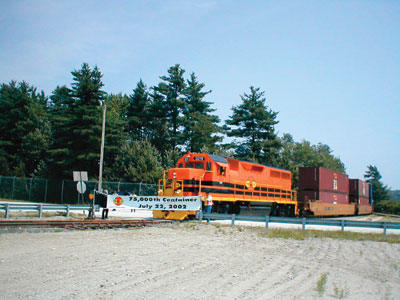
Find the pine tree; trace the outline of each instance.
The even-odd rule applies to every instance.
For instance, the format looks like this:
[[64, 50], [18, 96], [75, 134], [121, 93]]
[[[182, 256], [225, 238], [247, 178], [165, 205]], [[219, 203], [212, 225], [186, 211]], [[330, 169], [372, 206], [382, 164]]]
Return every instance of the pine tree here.
[[0, 159], [1, 175], [32, 176], [39, 164], [44, 160], [49, 143], [50, 127], [47, 117], [47, 98], [43, 92], [37, 93], [35, 88], [25, 82], [17, 83], [13, 81], [8, 84], [2, 84], [0, 87], [0, 111], [5, 112], [0, 119]]
[[147, 129], [150, 116], [149, 113], [149, 107], [150, 103], [149, 94], [145, 85], [141, 79], [137, 84], [136, 88], [133, 90], [133, 94], [129, 98], [128, 118], [129, 128], [129, 134], [132, 141], [145, 139], [148, 135]]
[[168, 76], [162, 76], [159, 78], [163, 81], [153, 88], [157, 93], [163, 97], [164, 107], [166, 115], [168, 129], [170, 132], [169, 136], [171, 145], [173, 149], [178, 145], [182, 144], [181, 128], [182, 126], [182, 113], [184, 109], [185, 105], [185, 101], [182, 99], [184, 90], [186, 86], [185, 81], [183, 75], [185, 71], [181, 68], [179, 64], [177, 64], [168, 69]]
[[167, 152], [173, 149], [173, 146], [171, 142], [171, 136], [172, 132], [169, 130], [166, 104], [164, 98], [161, 94], [157, 92], [157, 89], [153, 88], [150, 97], [151, 101], [148, 110], [149, 119], [147, 125], [147, 132], [148, 138], [152, 145], [154, 145], [157, 150], [161, 155], [163, 162], [164, 162]]
[[229, 137], [239, 138], [239, 141], [235, 141], [232, 145], [238, 158], [246, 160], [250, 160], [269, 165], [276, 163], [278, 156], [278, 151], [281, 147], [280, 142], [275, 133], [275, 125], [279, 123], [276, 119], [278, 113], [273, 111], [266, 106], [264, 96], [265, 92], [251, 86], [249, 95], [245, 93], [241, 98], [243, 103], [238, 106], [232, 108], [233, 112], [232, 116], [226, 122], [225, 129]]
[[52, 132], [51, 143], [49, 151], [49, 155], [47, 163], [48, 167], [48, 174], [55, 178], [65, 178], [70, 176], [70, 170], [72, 170], [73, 154], [71, 151], [73, 143], [70, 130], [69, 123], [72, 118], [74, 101], [71, 90], [65, 86], [57, 87], [50, 97], [51, 101], [49, 106], [50, 118], [52, 126]]
[[205, 96], [212, 92], [210, 91], [202, 91], [205, 85], [204, 83], [199, 83], [194, 73], [192, 73], [190, 78], [187, 82], [187, 87], [184, 91], [184, 98], [186, 105], [183, 111], [183, 141], [185, 141], [186, 147], [186, 151], [195, 152], [200, 152], [204, 147], [213, 153], [217, 148], [216, 143], [222, 140], [222, 137], [215, 135], [221, 131], [217, 124], [218, 124], [219, 120], [218, 116], [209, 114], [216, 110], [210, 107], [212, 103], [203, 100]]
[[364, 175], [364, 177], [368, 183], [370, 183], [372, 186], [373, 199], [375, 203], [378, 203], [385, 200], [389, 200], [390, 199], [388, 187], [381, 182], [382, 177], [376, 166], [372, 165], [368, 165], [367, 167], [368, 169]]
[[73, 168], [76, 170], [83, 170], [88, 171], [89, 176], [94, 176], [98, 173], [100, 150], [102, 113], [101, 106], [104, 100], [105, 92], [101, 90], [103, 84], [101, 80], [102, 76], [96, 65], [92, 71], [87, 63], [83, 63], [80, 70], [76, 70], [70, 73], [73, 75], [72, 91], [72, 95], [74, 99], [73, 113], [70, 125], [73, 142], [72, 146], [73, 160]]
[[130, 138], [128, 131], [128, 118], [127, 116], [129, 104], [129, 97], [125, 95], [119, 94], [115, 95], [111, 94], [106, 97], [105, 103], [107, 107], [106, 110], [105, 143], [104, 150], [104, 160], [103, 165], [104, 173], [103, 171], [104, 178], [111, 180], [114, 178], [114, 174], [118, 173], [118, 167], [116, 164], [119, 156], [125, 144]]
[[84, 63], [79, 70], [71, 72], [73, 76], [72, 88], [62, 87], [58, 87], [53, 93], [52, 98], [53, 144], [50, 152], [51, 155], [50, 169], [55, 170], [55, 177], [71, 178], [73, 171], [87, 171], [90, 177], [97, 177], [99, 165], [102, 113], [101, 106], [104, 102], [105, 98], [105, 92], [101, 90], [103, 84], [101, 80], [102, 75], [96, 66], [92, 70], [87, 63]]

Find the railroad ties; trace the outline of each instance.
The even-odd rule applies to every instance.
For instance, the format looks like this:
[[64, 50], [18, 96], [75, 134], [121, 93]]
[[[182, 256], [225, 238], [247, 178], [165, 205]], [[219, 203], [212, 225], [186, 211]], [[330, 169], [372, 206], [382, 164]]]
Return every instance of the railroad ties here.
[[136, 220], [119, 219], [97, 220], [85, 220], [80, 220], [0, 220], [0, 228], [54, 228], [77, 229], [106, 229], [117, 228], [140, 227], [149, 226], [158, 224], [171, 223], [171, 221], [167, 220], [140, 219]]

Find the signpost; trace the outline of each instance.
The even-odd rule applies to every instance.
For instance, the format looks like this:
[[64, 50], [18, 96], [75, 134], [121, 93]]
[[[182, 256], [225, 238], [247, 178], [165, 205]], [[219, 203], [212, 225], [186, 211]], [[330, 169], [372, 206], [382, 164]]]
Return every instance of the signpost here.
[[80, 196], [83, 204], [84, 201], [83, 195], [86, 191], [86, 186], [84, 182], [84, 181], [88, 181], [88, 175], [87, 171], [73, 171], [73, 180], [79, 182], [77, 183], [78, 199], [78, 205], [79, 203]]

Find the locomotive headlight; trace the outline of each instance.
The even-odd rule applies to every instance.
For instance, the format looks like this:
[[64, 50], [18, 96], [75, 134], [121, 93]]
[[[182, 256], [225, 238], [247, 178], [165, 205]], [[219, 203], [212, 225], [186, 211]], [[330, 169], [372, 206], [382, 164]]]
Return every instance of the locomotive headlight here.
[[173, 178], [176, 179], [176, 172], [173, 173]]

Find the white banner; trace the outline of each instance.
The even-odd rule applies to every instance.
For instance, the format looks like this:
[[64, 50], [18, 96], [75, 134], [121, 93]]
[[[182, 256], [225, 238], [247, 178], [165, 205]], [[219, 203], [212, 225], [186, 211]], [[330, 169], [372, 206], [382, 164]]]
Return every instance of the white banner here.
[[107, 208], [121, 208], [157, 210], [192, 210], [196, 211], [201, 209], [201, 196], [187, 196], [177, 197], [155, 196], [131, 196], [111, 195], [107, 195]]

